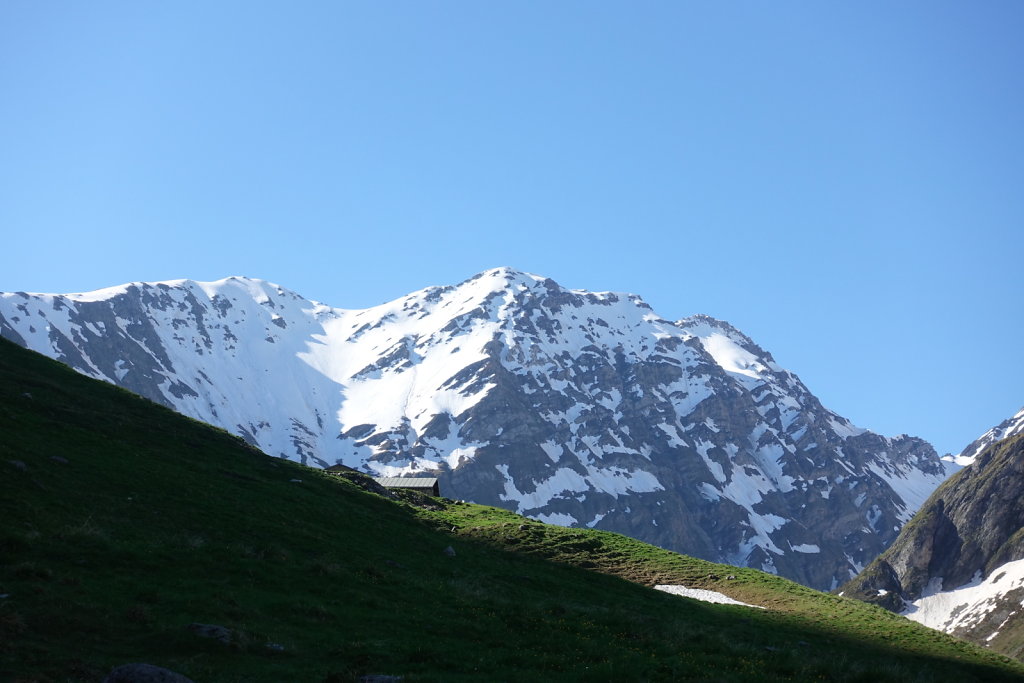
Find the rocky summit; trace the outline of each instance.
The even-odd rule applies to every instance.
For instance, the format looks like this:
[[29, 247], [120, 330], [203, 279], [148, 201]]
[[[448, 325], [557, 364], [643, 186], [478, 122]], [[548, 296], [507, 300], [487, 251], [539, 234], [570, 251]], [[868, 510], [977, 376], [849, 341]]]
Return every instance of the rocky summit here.
[[[884, 607], [925, 624], [1020, 658], [1024, 651], [1024, 464], [1024, 423], [1021, 411], [967, 447], [957, 458], [971, 463], [940, 486], [905, 527], [895, 542], [858, 576], [843, 587], [843, 593]], [[991, 441], [992, 434], [1004, 435], [1001, 440]]]
[[549, 279], [504, 268], [486, 271], [457, 285], [428, 288], [374, 308], [350, 310], [327, 307], [265, 281], [236, 277], [210, 283], [185, 280], [131, 284], [84, 294], [0, 294], [0, 335], [187, 414], [237, 433], [269, 454], [322, 466], [340, 464], [385, 476], [424, 473], [439, 477], [443, 495], [504, 507], [548, 522], [617, 531], [682, 553], [778, 573], [813, 587], [831, 589], [848, 580], [886, 548], [946, 473], [930, 444], [908, 436], [887, 438], [860, 428], [822, 406], [798, 378], [730, 324], [702, 315], [675, 321], [663, 319], [636, 295], [568, 290]]

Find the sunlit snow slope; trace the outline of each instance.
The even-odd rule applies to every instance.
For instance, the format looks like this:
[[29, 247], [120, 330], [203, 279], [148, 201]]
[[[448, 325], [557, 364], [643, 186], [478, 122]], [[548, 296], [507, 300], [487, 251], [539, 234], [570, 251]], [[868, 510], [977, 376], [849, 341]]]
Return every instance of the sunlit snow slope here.
[[802, 383], [745, 335], [723, 322], [702, 315], [674, 322], [659, 317], [636, 295], [566, 290], [547, 278], [496, 268], [454, 286], [428, 288], [372, 309], [332, 309], [265, 281], [234, 277], [215, 282], [137, 283], [86, 294], [57, 295], [14, 293], [0, 294], [0, 334], [94, 376], [123, 386], [185, 413], [232, 430], [271, 454], [321, 465], [341, 463], [384, 475], [436, 472], [445, 495], [503, 506], [553, 523], [610, 529], [702, 557], [774, 571], [816, 587], [833, 588], [876, 557], [944, 476], [931, 446], [912, 437], [882, 438], [823, 408]]

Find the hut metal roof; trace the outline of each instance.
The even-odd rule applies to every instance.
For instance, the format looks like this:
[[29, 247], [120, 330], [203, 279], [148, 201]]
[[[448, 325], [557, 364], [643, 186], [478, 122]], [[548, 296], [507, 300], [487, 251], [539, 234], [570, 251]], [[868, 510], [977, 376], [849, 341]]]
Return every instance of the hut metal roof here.
[[437, 478], [388, 477], [379, 477], [374, 480], [384, 487], [403, 488], [431, 488], [438, 482]]

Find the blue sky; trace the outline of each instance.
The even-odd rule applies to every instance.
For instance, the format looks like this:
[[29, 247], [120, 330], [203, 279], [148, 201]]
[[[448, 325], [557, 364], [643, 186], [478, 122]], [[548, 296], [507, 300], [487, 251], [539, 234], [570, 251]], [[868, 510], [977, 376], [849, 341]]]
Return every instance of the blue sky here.
[[1024, 228], [1024, 6], [1019, 2], [536, 2], [72, 2], [8, 0], [0, 5], [0, 196], [0, 291], [84, 291], [129, 281], [247, 275], [271, 280], [330, 305], [353, 308], [373, 305], [429, 285], [454, 283], [487, 268], [504, 265], [551, 277], [567, 287], [636, 292], [669, 319], [702, 312], [730, 321], [799, 375], [826, 406], [875, 431], [921, 435], [942, 451], [955, 451], [1024, 404], [1022, 235]]

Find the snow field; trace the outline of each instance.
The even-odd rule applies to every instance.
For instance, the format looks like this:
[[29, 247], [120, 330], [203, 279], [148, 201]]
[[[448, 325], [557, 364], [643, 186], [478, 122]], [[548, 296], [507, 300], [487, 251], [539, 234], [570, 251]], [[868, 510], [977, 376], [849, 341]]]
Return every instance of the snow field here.
[[[988, 614], [1001, 605], [1003, 596], [1015, 589], [1024, 587], [1024, 559], [1006, 563], [990, 573], [988, 577], [981, 578], [979, 570], [971, 582], [950, 590], [942, 590], [943, 579], [939, 577], [931, 579], [921, 598], [910, 603], [902, 614], [908, 618], [935, 629], [950, 632], [960, 628], [969, 628], [977, 624]], [[1024, 602], [1012, 612], [1019, 612]], [[998, 634], [998, 630], [989, 638]]]

